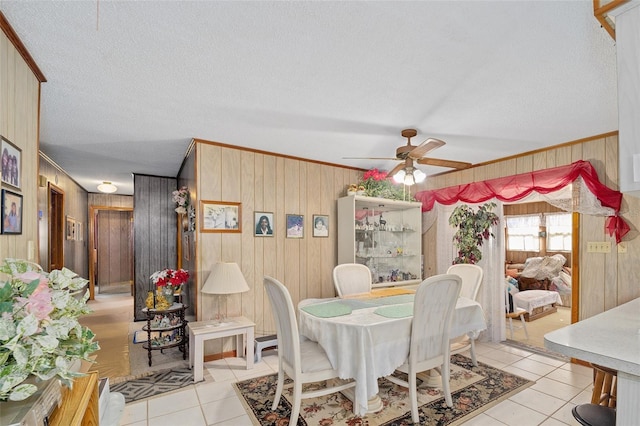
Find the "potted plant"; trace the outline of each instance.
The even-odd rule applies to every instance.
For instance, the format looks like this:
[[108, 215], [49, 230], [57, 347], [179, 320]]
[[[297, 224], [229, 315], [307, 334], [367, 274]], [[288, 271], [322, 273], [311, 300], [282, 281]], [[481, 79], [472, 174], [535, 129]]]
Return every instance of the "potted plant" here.
[[481, 248], [483, 241], [495, 236], [490, 228], [499, 222], [499, 217], [494, 213], [491, 210], [497, 206], [494, 202], [486, 203], [479, 207], [477, 211], [465, 204], [456, 207], [449, 218], [449, 224], [458, 228], [453, 238], [454, 243], [458, 249], [458, 254], [452, 264], [458, 264], [463, 263], [474, 264], [480, 261], [482, 257]]
[[86, 303], [90, 292], [85, 288], [88, 280], [79, 277], [73, 272], [65, 268], [54, 270], [48, 273], [33, 267], [32, 263], [24, 260], [7, 258], [0, 266], [0, 272], [9, 278], [5, 281], [0, 281], [0, 401], [19, 401], [27, 398], [37, 391], [37, 387], [31, 382], [27, 382], [30, 377], [45, 381], [57, 377], [64, 384], [70, 387], [75, 378], [84, 375], [73, 368], [79, 360], [91, 361], [89, 355], [99, 349], [98, 343], [93, 341], [94, 335], [92, 331], [79, 323], [78, 318], [91, 312]]

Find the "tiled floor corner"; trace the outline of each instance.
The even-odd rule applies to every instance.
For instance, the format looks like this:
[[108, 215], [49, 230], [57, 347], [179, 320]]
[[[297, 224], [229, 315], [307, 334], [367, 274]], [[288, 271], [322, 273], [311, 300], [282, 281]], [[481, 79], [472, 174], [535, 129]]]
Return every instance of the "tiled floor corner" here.
[[[579, 426], [570, 413], [574, 405], [590, 402], [592, 373], [591, 368], [568, 363], [513, 347], [496, 343], [478, 343], [477, 348], [478, 360], [482, 362], [536, 382], [530, 387], [516, 394], [464, 423], [468, 426], [496, 426], [517, 424], [521, 426]], [[205, 363], [205, 381], [195, 384], [174, 392], [127, 404], [120, 425], [125, 426], [162, 426], [166, 425], [201, 426], [252, 426], [252, 423], [232, 385], [236, 382], [277, 372], [278, 364], [276, 351], [265, 351], [261, 361], [251, 370], [245, 370], [245, 360], [241, 358], [228, 358]]]

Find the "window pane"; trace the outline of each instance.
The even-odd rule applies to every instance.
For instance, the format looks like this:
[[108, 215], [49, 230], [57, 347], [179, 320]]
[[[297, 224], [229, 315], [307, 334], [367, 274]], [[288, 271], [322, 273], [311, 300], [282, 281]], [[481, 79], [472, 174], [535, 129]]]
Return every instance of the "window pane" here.
[[551, 251], [571, 251], [572, 221], [572, 217], [571, 213], [546, 213], [545, 217], [547, 233], [547, 249]]
[[507, 250], [516, 251], [539, 251], [539, 232], [541, 221], [541, 216], [537, 213], [536, 215], [506, 216], [507, 232]]

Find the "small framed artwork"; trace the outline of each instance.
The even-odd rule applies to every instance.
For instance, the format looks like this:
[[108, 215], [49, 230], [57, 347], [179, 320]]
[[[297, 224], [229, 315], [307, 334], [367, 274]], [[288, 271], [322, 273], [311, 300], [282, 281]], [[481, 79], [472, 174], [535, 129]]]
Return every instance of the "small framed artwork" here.
[[183, 243], [182, 248], [183, 256], [186, 261], [190, 261], [190, 239], [189, 234], [185, 233], [183, 236]]
[[272, 237], [274, 234], [274, 230], [273, 213], [269, 212], [254, 212], [255, 236], [258, 237]]
[[201, 232], [216, 232], [241, 233], [241, 203], [234, 202], [214, 201], [203, 201], [200, 202]]
[[1, 182], [14, 188], [19, 189], [21, 188], [21, 150], [7, 139], [1, 136], [0, 152], [2, 152], [1, 178]]
[[69, 240], [74, 240], [75, 238], [76, 227], [75, 224], [76, 222], [74, 218], [70, 216], [66, 216], [66, 239]]
[[304, 219], [303, 215], [287, 214], [286, 217], [286, 238], [303, 238], [304, 234]]
[[22, 212], [23, 208], [22, 203], [22, 195], [3, 189], [2, 188], [1, 195], [2, 221], [1, 230], [2, 234], [22, 234]]
[[76, 227], [75, 232], [74, 239], [78, 241], [83, 241], [83, 234], [84, 234], [83, 230], [83, 226], [82, 222], [78, 221], [76, 221]]
[[329, 237], [329, 215], [313, 215], [313, 237]]

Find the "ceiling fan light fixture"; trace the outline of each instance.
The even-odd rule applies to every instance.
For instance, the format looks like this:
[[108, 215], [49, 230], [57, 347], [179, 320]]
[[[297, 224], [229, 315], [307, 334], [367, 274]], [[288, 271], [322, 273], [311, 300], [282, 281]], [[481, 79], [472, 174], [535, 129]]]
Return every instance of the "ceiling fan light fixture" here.
[[412, 172], [410, 172], [406, 174], [404, 178], [404, 184], [408, 186], [415, 184], [415, 181], [414, 176]]
[[108, 181], [103, 181], [103, 183], [98, 185], [97, 188], [100, 192], [109, 194], [117, 191], [117, 187], [115, 185]]
[[419, 183], [423, 182], [426, 178], [426, 174], [420, 170], [419, 169], [415, 169], [413, 173], [413, 178], [414, 176], [415, 183]]
[[406, 173], [404, 169], [400, 169], [393, 177], [393, 180], [397, 183], [404, 183], [404, 181]]

